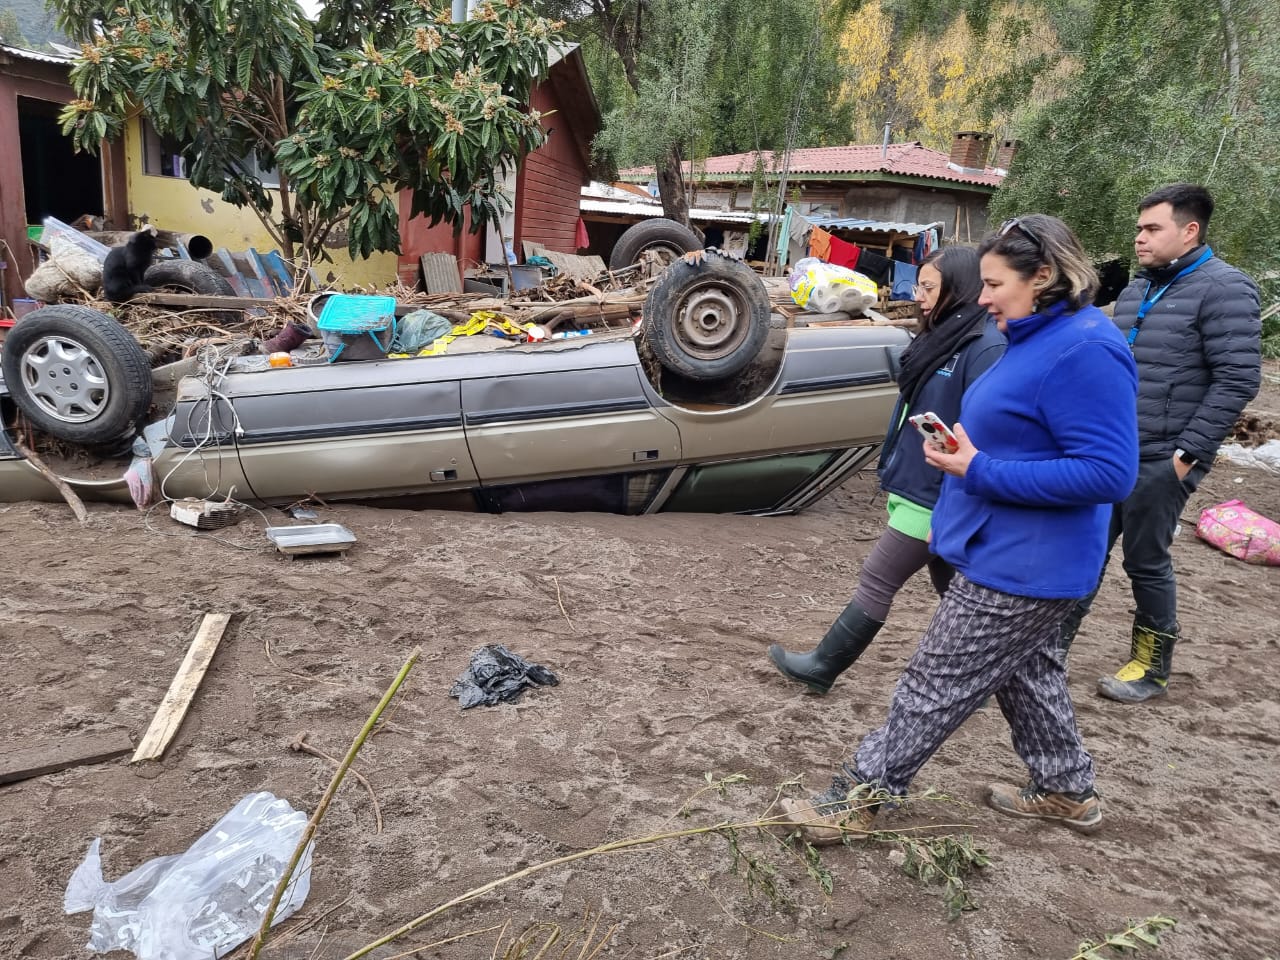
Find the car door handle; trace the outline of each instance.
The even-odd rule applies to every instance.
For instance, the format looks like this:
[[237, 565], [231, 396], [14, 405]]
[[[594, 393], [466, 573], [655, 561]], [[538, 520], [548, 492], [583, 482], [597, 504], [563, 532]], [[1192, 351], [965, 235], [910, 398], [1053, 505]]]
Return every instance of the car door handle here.
[[445, 470], [434, 470], [429, 473], [429, 479], [433, 482], [453, 481], [457, 479], [457, 471], [453, 469], [447, 469]]
[[640, 462], [653, 461], [659, 459], [659, 451], [655, 449], [653, 450], [633, 451], [633, 462]]

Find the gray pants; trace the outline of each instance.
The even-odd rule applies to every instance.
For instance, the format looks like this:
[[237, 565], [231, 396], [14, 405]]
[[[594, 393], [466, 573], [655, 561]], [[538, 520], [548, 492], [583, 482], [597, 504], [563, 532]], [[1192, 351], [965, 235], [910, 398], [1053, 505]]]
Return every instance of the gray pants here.
[[895, 597], [907, 580], [921, 569], [927, 567], [935, 590], [940, 595], [944, 594], [955, 570], [948, 562], [931, 553], [928, 543], [887, 527], [864, 562], [852, 603], [876, 620], [886, 621]]
[[[1171, 459], [1141, 461], [1135, 488], [1127, 499], [1113, 507], [1107, 554], [1122, 535], [1123, 567], [1130, 580], [1136, 609], [1135, 625], [1148, 627], [1162, 633], [1177, 635], [1178, 631], [1176, 581], [1170, 553], [1174, 533], [1187, 500], [1207, 470], [1198, 465], [1183, 481], [1177, 477]], [[1097, 589], [1094, 593], [1079, 602], [1071, 617], [1077, 623], [1090, 610]]]
[[845, 771], [857, 782], [876, 784], [895, 797], [905, 795], [916, 773], [950, 735], [993, 693], [1010, 725], [1013, 746], [1028, 767], [1035, 783], [1051, 792], [1085, 792], [1094, 786], [1093, 760], [1083, 748], [1067, 686], [1065, 669], [1055, 653], [1060, 623], [1076, 601], [1019, 597], [980, 586], [957, 573], [895, 689], [886, 723], [866, 736]]

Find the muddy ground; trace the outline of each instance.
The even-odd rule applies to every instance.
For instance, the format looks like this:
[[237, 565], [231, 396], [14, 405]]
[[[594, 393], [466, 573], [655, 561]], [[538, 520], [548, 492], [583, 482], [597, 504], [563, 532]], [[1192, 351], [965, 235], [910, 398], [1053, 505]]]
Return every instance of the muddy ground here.
[[[378, 834], [370, 795], [353, 779], [344, 784], [319, 831], [311, 896], [264, 958], [342, 957], [434, 906], [514, 871], [609, 841], [768, 815], [780, 785], [798, 776], [817, 788], [860, 736], [882, 720], [893, 684], [935, 604], [923, 576], [908, 585], [879, 641], [826, 699], [785, 684], [764, 659], [768, 643], [812, 644], [845, 602], [884, 514], [869, 473], [802, 516], [783, 518], [558, 514], [489, 516], [347, 507], [320, 510], [360, 539], [345, 557], [289, 560], [270, 548], [255, 515], [222, 534], [233, 546], [125, 508], [97, 506], [83, 531], [60, 503], [0, 506], [0, 753], [91, 731], [123, 729], [138, 742], [207, 611], [236, 614], [191, 710], [163, 760], [134, 767], [121, 759], [0, 786], [0, 957], [84, 958], [90, 916], [62, 914], [64, 885], [94, 836], [101, 836], [108, 880], [157, 855], [180, 852], [246, 793], [267, 789], [310, 812], [330, 779], [331, 764], [288, 749], [295, 736], [340, 756], [413, 646], [423, 651], [385, 727], [365, 745], [357, 764], [376, 794], [385, 826]], [[1105, 829], [1089, 839], [1060, 828], [1002, 818], [979, 803], [985, 783], [1024, 777], [995, 704], [978, 712], [922, 771], [916, 787], [942, 790], [958, 803], [918, 805], [889, 817], [887, 826], [970, 832], [993, 862], [967, 881], [979, 908], [948, 922], [940, 891], [903, 875], [892, 842], [871, 842], [822, 854], [834, 886], [829, 896], [783, 848], [741, 833], [741, 849], [778, 869], [774, 896], [748, 888], [720, 834], [586, 858], [515, 881], [446, 913], [380, 957], [478, 930], [485, 932], [414, 955], [464, 960], [521, 955], [509, 941], [535, 924], [558, 924], [568, 945], [588, 916], [613, 931], [601, 958], [1071, 958], [1079, 942], [1159, 913], [1178, 919], [1158, 956], [1252, 960], [1280, 956], [1280, 604], [1280, 569], [1244, 565], [1197, 540], [1191, 531], [1200, 508], [1236, 497], [1280, 519], [1280, 476], [1220, 463], [1189, 504], [1175, 549], [1184, 633], [1167, 699], [1126, 708], [1094, 697], [1095, 680], [1125, 660], [1131, 599], [1117, 562], [1072, 654], [1071, 685], [1106, 800]], [[562, 681], [511, 704], [462, 712], [447, 691], [478, 646], [498, 642], [554, 670]], [[1280, 385], [1272, 381], [1254, 409], [1263, 419], [1280, 420]], [[719, 797], [703, 779], [738, 773], [750, 778]]]

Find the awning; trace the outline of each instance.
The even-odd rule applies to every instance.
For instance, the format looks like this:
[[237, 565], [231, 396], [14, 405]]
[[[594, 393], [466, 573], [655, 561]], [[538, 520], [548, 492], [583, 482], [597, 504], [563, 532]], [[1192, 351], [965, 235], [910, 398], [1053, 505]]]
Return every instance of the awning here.
[[941, 229], [943, 225], [941, 221], [923, 224], [906, 222], [894, 222], [855, 218], [840, 218], [806, 215], [806, 219], [812, 224], [827, 230], [838, 229], [916, 236], [931, 229]]

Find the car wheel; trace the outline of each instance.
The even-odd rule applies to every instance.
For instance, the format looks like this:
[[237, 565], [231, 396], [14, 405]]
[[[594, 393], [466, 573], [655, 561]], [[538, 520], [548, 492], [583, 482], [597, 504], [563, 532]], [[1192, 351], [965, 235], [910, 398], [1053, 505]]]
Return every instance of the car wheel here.
[[743, 263], [709, 250], [697, 263], [680, 258], [663, 272], [646, 300], [644, 338], [649, 350], [664, 368], [689, 379], [702, 381], [721, 380], [739, 372], [756, 358], [765, 345], [769, 332], [771, 307], [765, 287], [753, 270]]
[[152, 398], [152, 379], [147, 356], [132, 335], [109, 315], [80, 305], [58, 304], [34, 310], [13, 327], [4, 344], [2, 362], [5, 382], [16, 404], [36, 428], [57, 438], [84, 445], [116, 445], [148, 411]]
[[[236, 293], [229, 281], [209, 266], [191, 260], [173, 259], [159, 261], [148, 268], [145, 274], [145, 282], [152, 287], [201, 295], [235, 297]], [[238, 323], [243, 319], [243, 310], [210, 310], [199, 313], [214, 324]]]
[[656, 218], [640, 222], [627, 229], [619, 238], [610, 257], [609, 266], [611, 270], [619, 270], [630, 266], [640, 260], [645, 253], [653, 251], [664, 264], [669, 264], [684, 254], [702, 248], [703, 244], [690, 228], [670, 219]]

